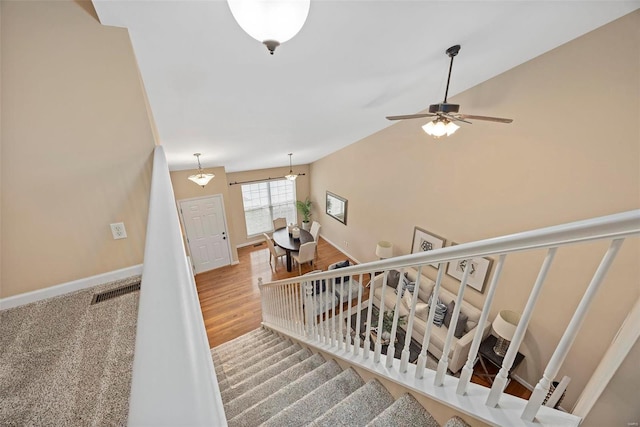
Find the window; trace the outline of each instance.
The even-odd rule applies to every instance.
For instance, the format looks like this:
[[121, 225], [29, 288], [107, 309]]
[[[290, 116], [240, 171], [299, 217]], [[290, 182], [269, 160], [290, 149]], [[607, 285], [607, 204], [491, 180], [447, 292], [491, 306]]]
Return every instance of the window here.
[[256, 235], [265, 232], [273, 231], [273, 219], [280, 217], [285, 217], [288, 223], [297, 223], [297, 214], [296, 203], [295, 182], [284, 179], [242, 185], [242, 193], [247, 232], [248, 236]]

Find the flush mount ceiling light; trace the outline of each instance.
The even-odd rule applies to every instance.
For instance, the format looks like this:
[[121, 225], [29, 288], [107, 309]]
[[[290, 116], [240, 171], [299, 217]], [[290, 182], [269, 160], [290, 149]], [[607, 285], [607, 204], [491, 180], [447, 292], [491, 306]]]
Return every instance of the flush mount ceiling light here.
[[227, 0], [229, 6], [233, 16], [242, 29], [252, 37], [266, 45], [271, 55], [279, 45], [289, 40], [299, 32], [307, 18], [310, 6], [310, 0]]
[[295, 181], [298, 176], [298, 174], [294, 174], [292, 171], [292, 162], [291, 164], [292, 153], [289, 153], [290, 161], [290, 169], [289, 174], [285, 175], [285, 178], [291, 181]]
[[190, 176], [189, 175], [188, 179], [204, 188], [208, 184], [210, 180], [216, 176], [214, 174], [206, 173], [202, 169], [199, 158], [201, 155], [201, 153], [193, 153], [197, 157], [198, 165], [198, 173]]

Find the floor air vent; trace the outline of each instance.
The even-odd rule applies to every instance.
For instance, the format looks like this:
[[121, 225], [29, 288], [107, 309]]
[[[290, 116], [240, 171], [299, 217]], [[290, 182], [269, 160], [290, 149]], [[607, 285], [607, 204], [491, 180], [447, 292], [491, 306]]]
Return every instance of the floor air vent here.
[[141, 286], [140, 281], [138, 283], [127, 285], [114, 289], [97, 294], [94, 294], [91, 305], [95, 304], [111, 299], [130, 293], [134, 292], [139, 291]]

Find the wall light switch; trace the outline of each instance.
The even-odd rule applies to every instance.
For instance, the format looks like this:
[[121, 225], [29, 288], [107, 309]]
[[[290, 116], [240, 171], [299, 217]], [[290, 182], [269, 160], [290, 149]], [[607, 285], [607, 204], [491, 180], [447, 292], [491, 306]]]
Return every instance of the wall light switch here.
[[124, 223], [120, 222], [121, 223], [116, 223], [110, 224], [111, 229], [112, 233], [114, 239], [120, 239], [127, 238], [127, 235]]

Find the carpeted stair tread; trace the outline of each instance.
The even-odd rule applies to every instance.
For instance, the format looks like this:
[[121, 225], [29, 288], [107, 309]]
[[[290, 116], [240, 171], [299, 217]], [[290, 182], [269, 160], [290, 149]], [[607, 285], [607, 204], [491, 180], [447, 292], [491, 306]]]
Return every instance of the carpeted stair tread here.
[[216, 353], [223, 358], [225, 354], [244, 348], [253, 346], [260, 343], [282, 337], [270, 331], [264, 330], [265, 332], [259, 335], [249, 336], [243, 336], [239, 337], [234, 340], [224, 343], [211, 349]]
[[355, 426], [364, 426], [387, 408], [394, 403], [394, 398], [378, 380], [373, 379], [344, 399], [312, 423], [310, 425], [314, 427], [331, 427], [342, 426], [346, 427]]
[[219, 346], [213, 347], [217, 350], [224, 350], [235, 346], [247, 340], [255, 340], [265, 336], [270, 336], [274, 335], [273, 332], [264, 328], [259, 328], [254, 330], [235, 338], [231, 340], [218, 345]]
[[327, 361], [320, 354], [316, 354], [303, 361], [294, 365], [277, 375], [230, 401], [225, 406], [226, 419], [230, 419], [239, 414], [246, 409], [265, 399], [298, 379], [322, 365]]
[[266, 381], [270, 378], [298, 363], [312, 356], [310, 351], [306, 349], [303, 349], [289, 356], [277, 363], [272, 365], [249, 377], [229, 388], [221, 392], [223, 403], [228, 402], [244, 393], [254, 387]]
[[466, 422], [461, 418], [457, 416], [455, 416], [450, 419], [447, 422], [444, 426], [445, 427], [471, 427], [471, 425]]
[[263, 361], [269, 363], [282, 359], [287, 356], [281, 356], [284, 354], [288, 355], [287, 350], [296, 347], [290, 340], [285, 340], [262, 350], [255, 350], [251, 349], [248, 355], [246, 349], [243, 357], [238, 356], [235, 360], [231, 360], [221, 365], [227, 378], [230, 379], [240, 374], [246, 374], [251, 375], [257, 371], [255, 370], [251, 372], [259, 362]]
[[258, 359], [253, 362], [255, 363], [243, 371], [236, 371], [236, 375], [231, 376], [226, 375], [225, 371], [220, 375], [218, 377], [219, 388], [221, 392], [233, 387], [248, 378], [298, 352], [303, 348], [298, 344], [291, 344], [289, 341], [286, 346], [279, 351], [266, 357], [262, 360]]
[[237, 359], [237, 357], [246, 355], [247, 349], [251, 350], [253, 354], [276, 345], [280, 341], [286, 340], [278, 335], [264, 336], [261, 340], [255, 341], [247, 341], [236, 346], [234, 346], [224, 350], [216, 350], [216, 353], [223, 364], [231, 360]]
[[407, 393], [402, 396], [370, 422], [367, 425], [367, 427], [406, 427], [410, 426], [433, 427], [441, 427], [431, 415], [413, 396]]
[[280, 427], [285, 426], [290, 427], [307, 425], [330, 409], [343, 399], [365, 384], [362, 379], [351, 367], [325, 383], [312, 392], [301, 398], [262, 424], [263, 427]]
[[277, 391], [253, 406], [245, 410], [236, 416], [228, 420], [229, 427], [250, 427], [259, 425], [278, 413], [282, 409], [292, 404], [301, 397], [313, 392], [323, 384], [340, 374], [343, 369], [333, 360], [324, 363], [320, 366]]

